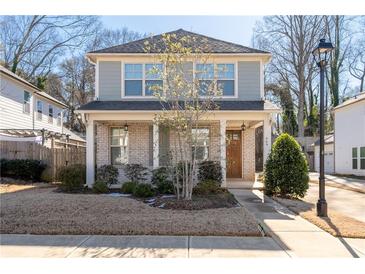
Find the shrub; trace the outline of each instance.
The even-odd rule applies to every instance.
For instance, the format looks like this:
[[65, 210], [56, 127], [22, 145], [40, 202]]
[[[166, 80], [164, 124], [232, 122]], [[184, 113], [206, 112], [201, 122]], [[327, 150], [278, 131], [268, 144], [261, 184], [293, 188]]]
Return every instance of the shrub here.
[[133, 192], [133, 195], [136, 197], [145, 198], [150, 197], [154, 195], [154, 190], [152, 186], [152, 185], [144, 183], [140, 183], [142, 184], [137, 184]]
[[118, 178], [119, 172], [117, 168], [112, 165], [104, 165], [100, 167], [97, 170], [96, 180], [98, 181], [105, 182], [107, 186], [118, 183]]
[[82, 190], [86, 181], [86, 169], [84, 165], [73, 165], [69, 166], [66, 166], [61, 168], [58, 173], [58, 178], [61, 182], [61, 187], [60, 185], [61, 190], [65, 191], [66, 192], [74, 192]]
[[135, 182], [126, 182], [122, 185], [121, 190], [122, 193], [133, 194], [134, 191], [137, 185], [137, 183]]
[[218, 182], [214, 180], [207, 180], [205, 181], [199, 182], [193, 189], [193, 194], [200, 195], [215, 194], [223, 192], [224, 190], [220, 187]]
[[217, 182], [220, 186], [222, 182], [222, 169], [220, 163], [216, 161], [204, 161], [199, 164], [198, 174], [198, 178], [200, 182], [209, 180], [213, 180]]
[[288, 134], [281, 134], [274, 143], [270, 154], [266, 162], [263, 181], [265, 186], [265, 194], [270, 195], [276, 195], [296, 197], [304, 197], [305, 194], [309, 186], [308, 183], [309, 179], [308, 172], [308, 167], [305, 155], [302, 152], [300, 146], [294, 138]]
[[133, 182], [137, 182], [138, 183], [146, 180], [147, 172], [147, 168], [140, 164], [126, 164], [124, 167], [125, 176], [131, 181]]
[[109, 192], [109, 189], [107, 185], [104, 181], [98, 181], [98, 180], [94, 183], [93, 188], [93, 192], [96, 193], [105, 193]]
[[156, 188], [157, 192], [161, 194], [173, 194], [174, 192], [174, 188], [173, 184], [171, 180], [169, 180], [169, 172], [168, 168], [164, 167], [160, 167], [160, 168], [155, 169], [152, 171], [152, 175], [151, 182]]
[[42, 172], [45, 170], [46, 166], [43, 162], [38, 160], [20, 159], [9, 160], [5, 159], [1, 159], [0, 164], [1, 177], [9, 177], [19, 179], [36, 181], [40, 181]]

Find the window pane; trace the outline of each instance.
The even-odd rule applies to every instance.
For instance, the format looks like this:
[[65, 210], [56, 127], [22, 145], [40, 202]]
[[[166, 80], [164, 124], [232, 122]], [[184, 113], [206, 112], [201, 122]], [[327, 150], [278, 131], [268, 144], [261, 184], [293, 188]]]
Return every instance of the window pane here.
[[365, 159], [361, 159], [360, 162], [360, 169], [365, 169]]
[[[208, 153], [209, 155], [208, 151], [209, 151], [208, 147], [198, 146], [196, 149], [196, 155], [195, 153], [196, 160], [200, 161], [207, 160], [208, 158]], [[192, 149], [192, 154], [194, 151], [194, 146]]]
[[357, 158], [357, 148], [355, 147], [356, 148], [352, 148], [352, 158]]
[[217, 81], [218, 87], [222, 93], [223, 96], [233, 96], [234, 94], [234, 80], [219, 80]]
[[156, 80], [161, 79], [162, 70], [163, 68], [162, 64], [146, 64], [145, 67], [145, 75], [146, 79], [151, 80]]
[[361, 158], [365, 158], [365, 147], [360, 147], [360, 156]]
[[213, 84], [212, 86], [213, 82], [212, 80], [199, 80], [199, 94], [205, 96], [203, 95], [207, 95], [212, 94]]
[[43, 108], [42, 103], [41, 101], [37, 101], [37, 111], [40, 113], [44, 112], [43, 111], [42, 106]]
[[145, 95], [148, 96], [153, 96], [154, 94], [159, 92], [162, 91], [163, 85], [163, 81], [161, 80], [146, 80], [145, 83]]
[[111, 163], [114, 165], [118, 165], [127, 163], [127, 151], [126, 147], [111, 147]]
[[49, 116], [49, 117], [53, 117], [53, 107], [51, 106], [49, 106], [49, 114], [48, 112]]
[[197, 78], [200, 79], [214, 79], [214, 65], [212, 64], [197, 64], [196, 66], [196, 70]]
[[217, 65], [218, 79], [234, 79], [234, 64], [219, 64]]
[[353, 159], [352, 162], [352, 169], [357, 169], [357, 159]]
[[24, 102], [25, 102], [29, 103], [30, 101], [31, 96], [29, 92], [25, 91], [24, 92]]
[[125, 67], [125, 79], [142, 79], [142, 64], [126, 64]]
[[141, 96], [142, 94], [142, 80], [128, 80], [126, 81], [125, 82], [125, 95], [128, 96]]

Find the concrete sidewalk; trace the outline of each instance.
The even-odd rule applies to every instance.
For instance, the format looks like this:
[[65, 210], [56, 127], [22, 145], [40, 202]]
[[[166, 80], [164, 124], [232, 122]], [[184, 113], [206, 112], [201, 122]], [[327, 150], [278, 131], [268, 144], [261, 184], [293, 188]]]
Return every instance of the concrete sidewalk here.
[[[365, 180], [354, 178], [345, 177], [341, 177], [333, 175], [326, 174], [325, 177], [326, 181], [326, 185], [330, 186], [343, 188], [346, 189], [360, 192], [365, 194]], [[310, 180], [312, 183], [316, 183], [318, 184], [319, 177], [319, 173], [314, 172], [310, 172], [309, 174]]]
[[365, 257], [365, 239], [352, 239], [336, 238], [307, 221], [291, 212], [291, 211], [263, 195], [262, 192], [255, 190], [230, 189], [230, 192], [234, 194], [237, 200], [252, 213], [253, 213], [260, 222], [264, 229], [272, 238], [290, 257], [351, 257], [356, 258], [361, 257]]
[[86, 257], [93, 258], [193, 258], [216, 257], [288, 257], [287, 253], [270, 237], [213, 237], [183, 236], [99, 236], [77, 235], [26, 235], [4, 234], [0, 236], [0, 257], [19, 257], [64, 258]]

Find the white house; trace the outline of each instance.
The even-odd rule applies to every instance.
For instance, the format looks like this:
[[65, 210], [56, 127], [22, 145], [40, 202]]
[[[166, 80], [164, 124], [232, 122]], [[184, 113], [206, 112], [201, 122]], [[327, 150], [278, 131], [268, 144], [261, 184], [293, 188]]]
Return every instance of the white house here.
[[66, 142], [69, 144], [83, 144], [85, 140], [63, 126], [63, 110], [68, 106], [51, 96], [17, 75], [0, 65], [0, 140], [17, 141], [34, 141], [50, 146], [51, 135], [59, 146]]
[[[83, 115], [86, 122], [87, 158], [87, 183], [90, 188], [94, 184], [95, 166], [110, 164], [120, 167], [126, 163], [138, 163], [150, 168], [156, 168], [165, 164], [167, 152], [173, 152], [175, 139], [174, 132], [162, 130], [154, 122], [155, 114], [162, 111], [161, 103], [152, 95], [148, 87], [151, 81], [160, 85], [164, 85], [157, 75], [151, 75], [149, 69], [154, 66], [163, 66], [156, 63], [156, 56], [163, 48], [162, 34], [152, 37], [88, 53], [87, 57], [95, 66], [96, 71], [95, 84], [96, 95], [95, 100], [82, 106], [77, 111]], [[211, 81], [215, 79], [223, 85], [223, 94], [216, 101], [220, 109], [213, 111], [211, 118], [192, 130], [192, 134], [199, 134], [199, 160], [209, 159], [219, 161], [223, 169], [224, 185], [227, 179], [233, 178], [250, 181], [255, 178], [255, 132], [257, 127], [263, 127], [263, 159], [268, 156], [271, 146], [271, 130], [272, 114], [280, 111], [277, 107], [264, 99], [264, 67], [271, 59], [270, 53], [179, 29], [168, 34], [175, 36], [182, 44], [187, 43], [181, 38], [190, 37], [200, 45], [191, 44], [185, 45], [194, 49], [198, 46], [206, 50], [204, 54], [209, 54], [209, 59], [205, 64], [196, 63], [195, 58], [187, 59], [183, 69], [187, 79], [202, 81]], [[145, 49], [146, 42], [155, 46], [152, 52], [147, 53]], [[206, 72], [198, 75], [197, 70]], [[223, 70], [226, 73], [215, 73]]]
[[334, 168], [335, 173], [340, 174], [352, 174], [361, 176], [365, 176], [365, 92], [363, 92], [358, 95], [348, 100], [334, 108], [334, 153], [335, 157]]

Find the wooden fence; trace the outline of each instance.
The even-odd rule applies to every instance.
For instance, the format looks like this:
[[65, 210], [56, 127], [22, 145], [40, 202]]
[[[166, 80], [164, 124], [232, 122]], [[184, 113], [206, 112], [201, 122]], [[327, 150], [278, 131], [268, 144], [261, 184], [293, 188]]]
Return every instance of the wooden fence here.
[[0, 141], [0, 158], [9, 159], [29, 159], [40, 160], [44, 162], [47, 166], [47, 170], [54, 181], [58, 169], [64, 166], [76, 164], [85, 164], [86, 160], [86, 147], [81, 147], [71, 146], [63, 148], [49, 148], [33, 142], [5, 141]]

